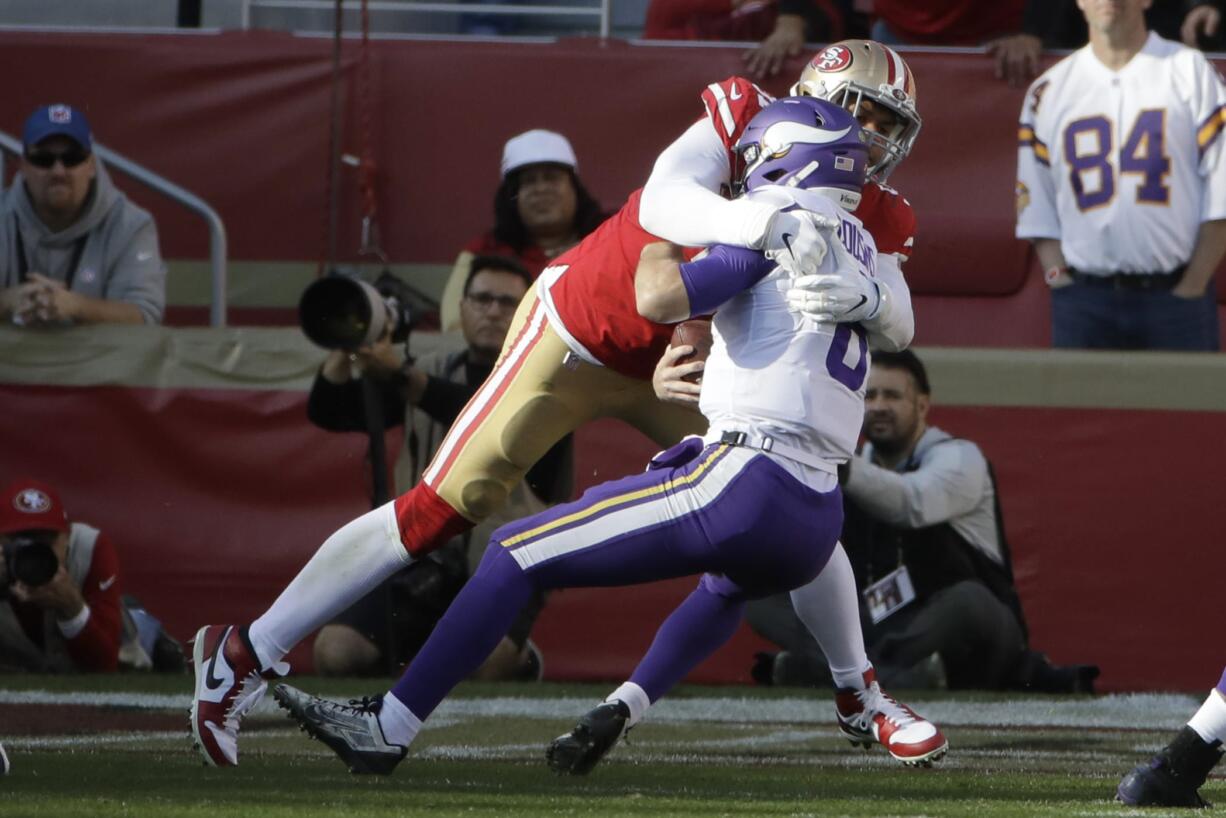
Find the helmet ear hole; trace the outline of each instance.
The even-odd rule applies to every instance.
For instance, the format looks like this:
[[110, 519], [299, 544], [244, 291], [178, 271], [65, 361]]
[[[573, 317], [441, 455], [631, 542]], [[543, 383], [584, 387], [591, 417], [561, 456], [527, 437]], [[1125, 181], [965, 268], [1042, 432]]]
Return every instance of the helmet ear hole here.
[[781, 169], [775, 169], [763, 174], [763, 178], [770, 182], [776, 182], [788, 172], [786, 169], [779, 168]]

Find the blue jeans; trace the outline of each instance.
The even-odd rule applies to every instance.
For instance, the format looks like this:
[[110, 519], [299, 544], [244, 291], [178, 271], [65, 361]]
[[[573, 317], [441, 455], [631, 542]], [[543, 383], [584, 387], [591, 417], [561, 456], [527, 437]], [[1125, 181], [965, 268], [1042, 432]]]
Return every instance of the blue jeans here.
[[1203, 296], [1192, 299], [1181, 298], [1168, 291], [1119, 289], [1078, 282], [1052, 290], [1052, 343], [1054, 347], [1096, 349], [1216, 351], [1220, 349], [1216, 289], [1211, 281]]

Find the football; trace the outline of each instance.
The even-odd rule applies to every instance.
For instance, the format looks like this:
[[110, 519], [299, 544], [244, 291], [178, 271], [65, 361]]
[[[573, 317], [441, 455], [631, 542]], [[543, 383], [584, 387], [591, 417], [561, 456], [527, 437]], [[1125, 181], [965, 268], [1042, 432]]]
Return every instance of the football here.
[[[695, 348], [695, 352], [678, 359], [677, 364], [688, 363], [694, 361], [705, 361], [709, 355], [712, 347], [711, 319], [691, 319], [678, 324], [675, 328], [670, 341], [670, 347], [689, 345]], [[701, 380], [701, 373], [695, 373], [684, 378], [687, 382], [696, 383]]]

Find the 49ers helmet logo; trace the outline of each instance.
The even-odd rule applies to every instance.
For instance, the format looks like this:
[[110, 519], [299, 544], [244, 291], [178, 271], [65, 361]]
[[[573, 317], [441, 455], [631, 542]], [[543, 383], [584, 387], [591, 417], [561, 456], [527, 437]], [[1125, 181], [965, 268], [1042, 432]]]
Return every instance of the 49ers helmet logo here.
[[843, 45], [834, 45], [828, 47], [817, 54], [811, 61], [811, 65], [815, 70], [825, 73], [841, 72], [851, 66], [853, 59], [852, 51]]
[[52, 505], [50, 497], [45, 493], [37, 489], [27, 489], [18, 493], [13, 499], [13, 507], [22, 513], [39, 514], [48, 511]]

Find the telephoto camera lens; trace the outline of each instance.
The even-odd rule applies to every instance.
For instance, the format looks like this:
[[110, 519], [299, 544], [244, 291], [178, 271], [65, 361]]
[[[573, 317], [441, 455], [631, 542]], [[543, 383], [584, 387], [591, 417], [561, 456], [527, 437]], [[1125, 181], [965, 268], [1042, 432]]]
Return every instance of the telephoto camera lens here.
[[5, 547], [5, 556], [10, 581], [19, 581], [29, 587], [39, 587], [50, 581], [58, 569], [59, 561], [49, 541], [44, 537], [20, 536], [13, 537]]
[[378, 341], [387, 331], [390, 318], [385, 299], [375, 288], [363, 281], [344, 275], [330, 275], [313, 281], [304, 291], [299, 304], [300, 324], [307, 337], [320, 346], [330, 349], [355, 349]]

